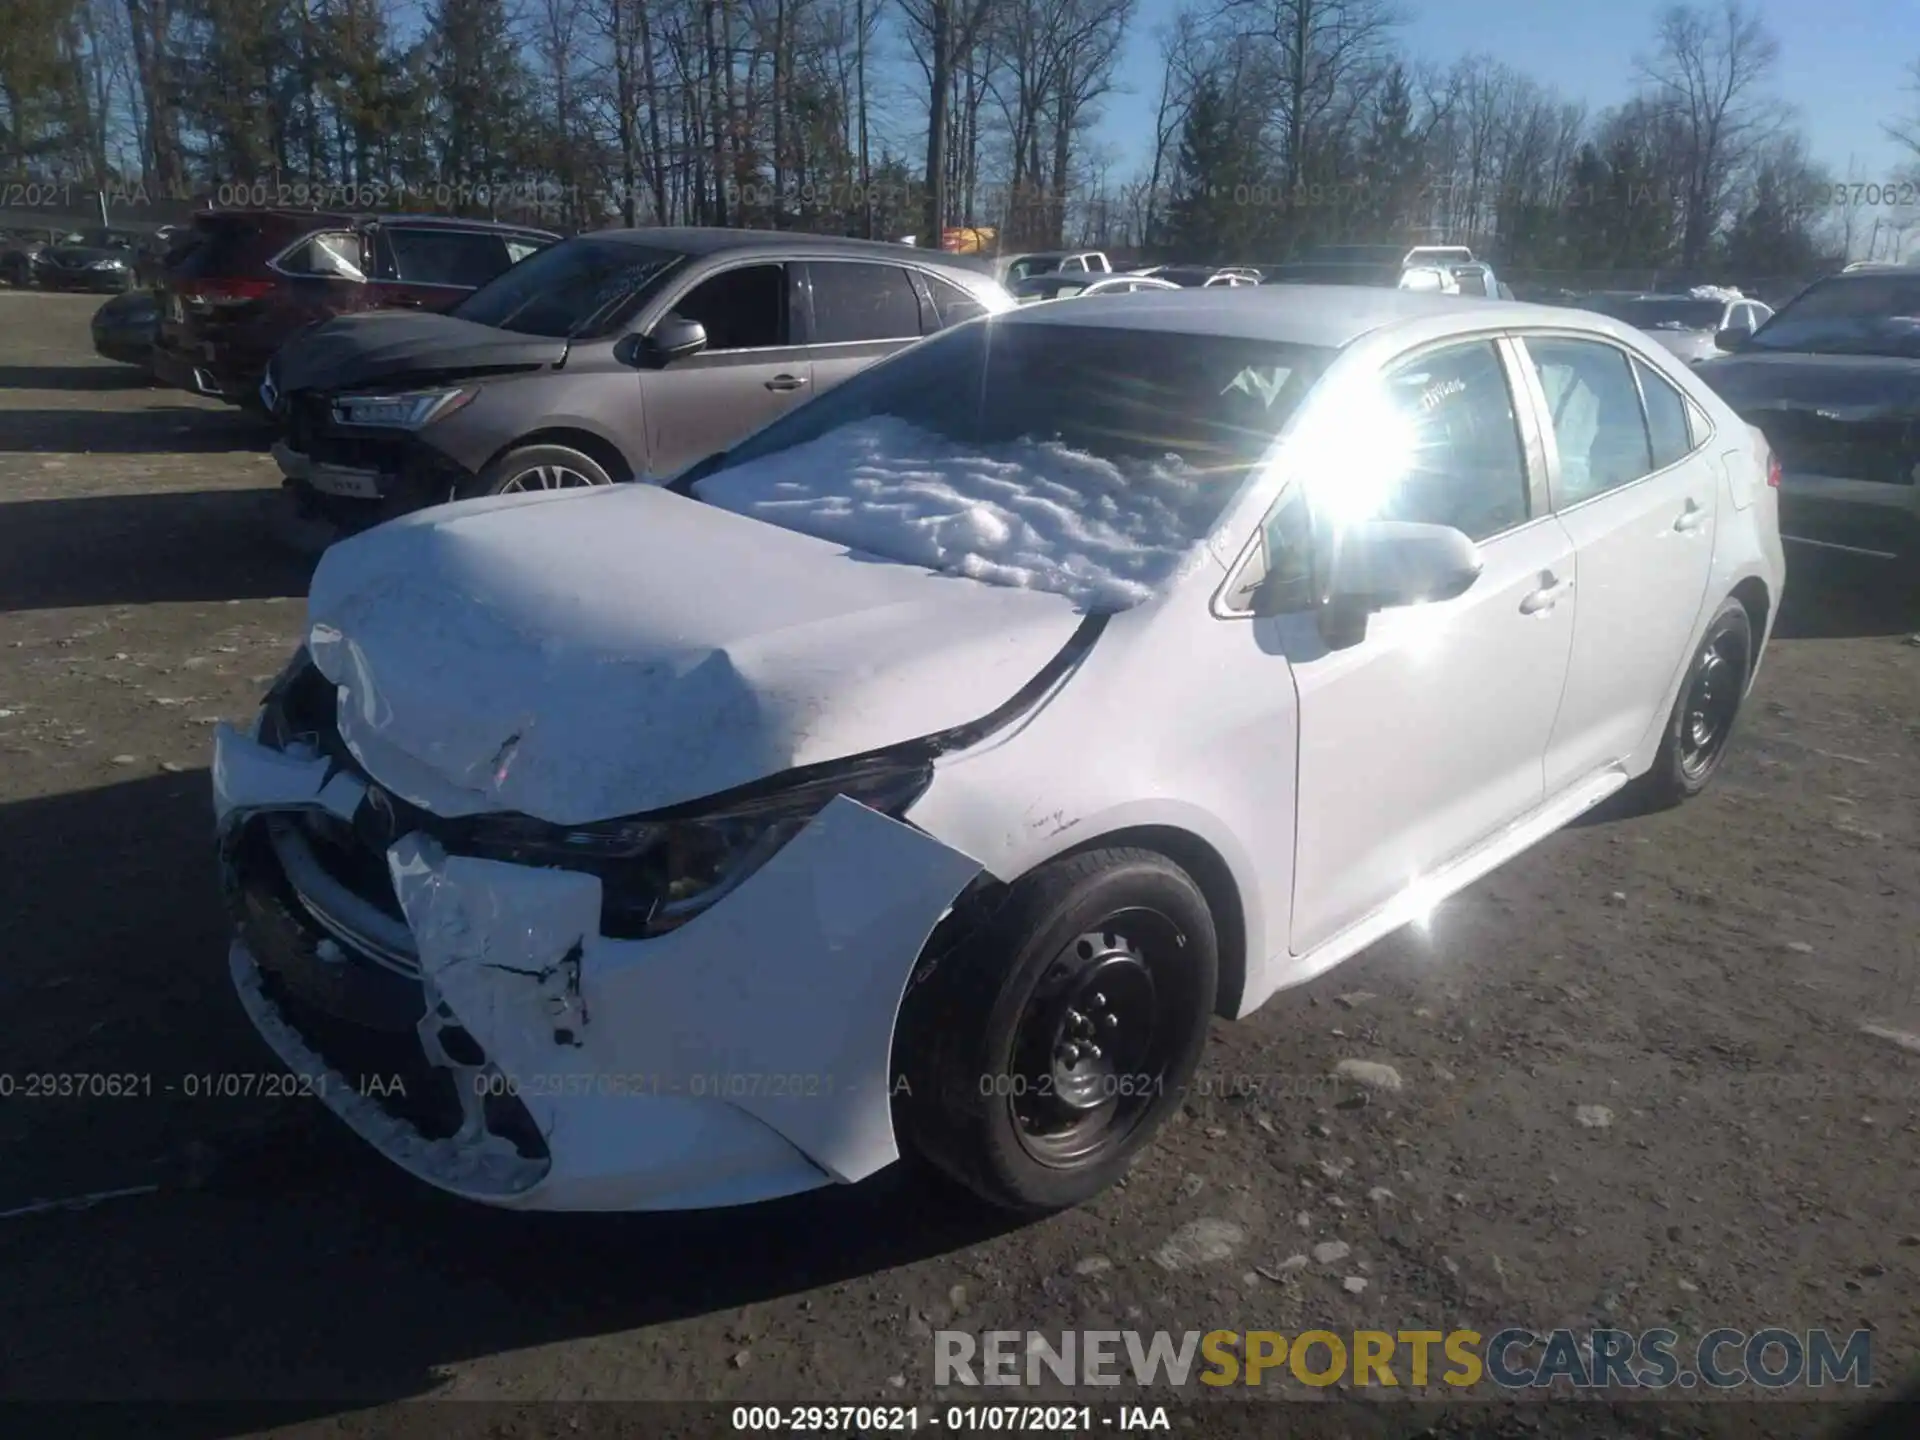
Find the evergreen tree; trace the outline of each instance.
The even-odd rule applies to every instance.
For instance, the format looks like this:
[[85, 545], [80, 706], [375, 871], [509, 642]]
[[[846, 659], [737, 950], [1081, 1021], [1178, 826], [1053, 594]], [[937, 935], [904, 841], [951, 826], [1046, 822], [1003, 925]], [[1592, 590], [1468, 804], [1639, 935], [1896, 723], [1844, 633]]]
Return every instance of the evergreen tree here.
[[1276, 189], [1265, 184], [1258, 158], [1257, 118], [1227, 95], [1218, 81], [1209, 76], [1198, 86], [1182, 131], [1172, 199], [1159, 245], [1177, 259], [1196, 262], [1227, 258], [1244, 259], [1260, 236], [1265, 218], [1277, 208], [1281, 198]]
[[1756, 171], [1748, 204], [1738, 213], [1724, 240], [1723, 263], [1737, 277], [1750, 280], [1812, 273], [1825, 257], [1812, 231], [1815, 203], [1831, 188], [1822, 177], [1790, 158], [1764, 160]]
[[461, 213], [482, 214], [498, 208], [500, 195], [528, 170], [529, 124], [535, 109], [528, 101], [529, 78], [504, 0], [436, 0], [430, 10], [424, 64], [432, 80], [435, 100], [434, 136], [439, 172], [433, 179], [436, 198]]
[[1424, 185], [1424, 143], [1415, 126], [1412, 85], [1405, 67], [1397, 62], [1388, 69], [1358, 149], [1358, 184], [1353, 218], [1358, 227], [1395, 243], [1405, 235]]

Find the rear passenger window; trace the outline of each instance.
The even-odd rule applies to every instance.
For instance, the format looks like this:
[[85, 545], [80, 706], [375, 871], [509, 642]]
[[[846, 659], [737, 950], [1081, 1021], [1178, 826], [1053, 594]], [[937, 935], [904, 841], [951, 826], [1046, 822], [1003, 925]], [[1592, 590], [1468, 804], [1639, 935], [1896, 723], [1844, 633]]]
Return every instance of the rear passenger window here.
[[919, 300], [906, 271], [898, 266], [841, 261], [810, 262], [814, 321], [813, 344], [829, 344], [916, 338], [922, 333]]
[[935, 302], [939, 323], [944, 328], [988, 313], [986, 306], [962, 288], [947, 281], [929, 275], [924, 277]]
[[288, 252], [278, 263], [280, 269], [292, 274], [362, 280], [366, 279], [361, 237], [349, 232], [316, 234]]
[[511, 260], [502, 237], [496, 233], [439, 229], [393, 227], [386, 230], [397, 272], [396, 278], [403, 282], [478, 289], [508, 268]]
[[1644, 400], [1652, 450], [1653, 469], [1659, 470], [1676, 463], [1693, 449], [1686, 400], [1673, 386], [1649, 367], [1635, 359], [1634, 366]]
[[1407, 423], [1406, 446], [1411, 453], [1395, 466], [1402, 472], [1376, 518], [1449, 525], [1479, 542], [1523, 523], [1529, 516], [1528, 482], [1514, 407], [1503, 366], [1491, 342], [1474, 342], [1435, 351], [1398, 366], [1384, 377], [1389, 401]]
[[1524, 346], [1535, 367], [1547, 401], [1559, 457], [1559, 491], [1555, 502], [1564, 508], [1640, 479], [1654, 468], [1647, 426], [1627, 355], [1612, 346], [1584, 340], [1529, 337]]

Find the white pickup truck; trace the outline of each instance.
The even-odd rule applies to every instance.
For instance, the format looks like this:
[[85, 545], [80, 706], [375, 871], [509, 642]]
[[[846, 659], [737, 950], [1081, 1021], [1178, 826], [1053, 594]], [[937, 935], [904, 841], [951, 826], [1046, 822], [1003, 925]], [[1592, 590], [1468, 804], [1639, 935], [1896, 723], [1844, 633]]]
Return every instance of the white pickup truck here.
[[1469, 247], [1437, 245], [1407, 247], [1370, 245], [1319, 246], [1301, 261], [1262, 268], [1266, 283], [1344, 284], [1413, 289], [1486, 298], [1512, 298], [1512, 291], [1498, 280], [1490, 264], [1475, 258]]

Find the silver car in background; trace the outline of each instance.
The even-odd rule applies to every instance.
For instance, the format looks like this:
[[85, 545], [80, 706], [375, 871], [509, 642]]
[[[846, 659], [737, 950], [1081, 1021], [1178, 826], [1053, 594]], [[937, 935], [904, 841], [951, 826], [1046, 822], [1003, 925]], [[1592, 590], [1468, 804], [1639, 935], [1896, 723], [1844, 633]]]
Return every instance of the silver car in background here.
[[1598, 292], [1575, 301], [1577, 307], [1609, 316], [1641, 330], [1683, 361], [1695, 364], [1727, 354], [1774, 315], [1773, 309], [1730, 288], [1703, 285], [1683, 295], [1627, 292]]
[[1183, 288], [1173, 282], [1144, 274], [1097, 275], [1078, 272], [1055, 272], [1030, 276], [1014, 282], [1008, 287], [1017, 302], [1023, 305], [1044, 301], [1151, 290], [1171, 291]]

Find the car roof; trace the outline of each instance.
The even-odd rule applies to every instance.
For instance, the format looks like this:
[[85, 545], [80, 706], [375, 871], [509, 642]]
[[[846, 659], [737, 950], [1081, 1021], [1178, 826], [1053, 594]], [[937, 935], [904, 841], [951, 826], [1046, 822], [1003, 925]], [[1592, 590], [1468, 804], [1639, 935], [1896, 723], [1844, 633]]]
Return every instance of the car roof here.
[[899, 262], [909, 257], [925, 263], [972, 271], [983, 268], [976, 257], [893, 242], [799, 232], [708, 227], [656, 227], [586, 231], [580, 237], [674, 250], [687, 255], [702, 256], [725, 252], [791, 252], [802, 251], [842, 254]]
[[346, 211], [333, 212], [262, 207], [231, 207], [194, 212], [193, 222], [231, 218], [256, 219], [268, 218], [310, 228], [378, 222], [428, 228], [478, 229], [545, 236], [557, 240], [561, 237], [555, 232], [528, 224], [425, 214], [400, 214]]
[[1075, 325], [1264, 340], [1339, 350], [1372, 331], [1441, 316], [1461, 315], [1476, 324], [1502, 326], [1565, 326], [1568, 322], [1565, 309], [1527, 303], [1373, 287], [1298, 284], [1153, 292], [1151, 296], [1096, 296], [1077, 299], [1071, 308], [1029, 307], [996, 318], [996, 323]]

